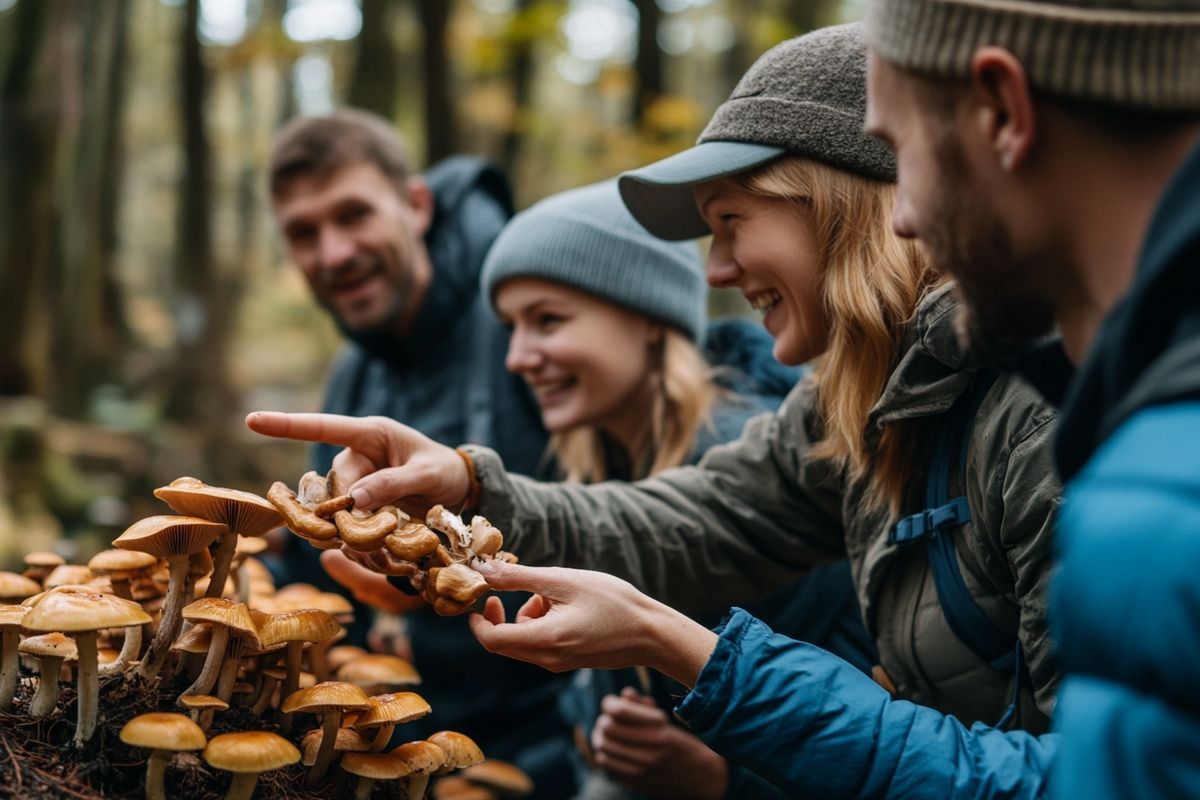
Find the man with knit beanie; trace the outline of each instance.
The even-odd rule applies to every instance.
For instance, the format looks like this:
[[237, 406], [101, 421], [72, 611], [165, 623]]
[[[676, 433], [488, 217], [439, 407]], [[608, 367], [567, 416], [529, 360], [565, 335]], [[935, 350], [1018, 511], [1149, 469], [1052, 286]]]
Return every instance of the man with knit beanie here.
[[1055, 715], [1061, 741], [1050, 790], [1060, 798], [1168, 798], [1200, 795], [1200, 640], [1196, 625], [1200, 606], [1200, 367], [1200, 4], [1195, 0], [1013, 1], [987, 0], [869, 0], [867, 30], [871, 49], [868, 129], [894, 147], [899, 165], [899, 191], [893, 219], [897, 232], [922, 239], [938, 262], [956, 277], [967, 307], [961, 327], [974, 346], [1003, 363], [1038, 367], [1048, 362], [1045, 348], [1029, 350], [1030, 341], [1058, 325], [1066, 354], [1078, 369], [1068, 385], [1040, 384], [1062, 407], [1056, 462], [1067, 487], [1058, 533], [1061, 564], [1050, 607], [1064, 674]]

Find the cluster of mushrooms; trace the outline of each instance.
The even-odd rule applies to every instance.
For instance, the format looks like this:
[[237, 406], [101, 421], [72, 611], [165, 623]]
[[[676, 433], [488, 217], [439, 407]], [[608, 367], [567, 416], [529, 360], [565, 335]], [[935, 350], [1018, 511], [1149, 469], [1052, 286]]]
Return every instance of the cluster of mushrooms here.
[[[401, 797], [423, 799], [431, 776], [471, 768], [516, 770], [499, 762], [485, 762], [479, 748], [464, 734], [448, 731], [386, 751], [396, 726], [430, 714], [430, 705], [406, 687], [421, 683], [413, 665], [395, 656], [370, 654], [355, 646], [336, 646], [353, 614], [347, 599], [300, 583], [276, 590], [269, 571], [253, 556], [267, 547], [263, 535], [294, 519], [276, 505], [251, 493], [209, 486], [193, 478], [181, 478], [154, 492], [178, 514], [153, 516], [136, 522], [86, 565], [69, 565], [53, 553], [30, 553], [25, 574], [0, 573], [0, 711], [14, 713], [22, 664], [36, 687], [24, 710], [31, 716], [49, 716], [57, 710], [60, 681], [74, 669], [78, 717], [74, 740], [81, 747], [94, 736], [99, 718], [99, 678], [111, 675], [184, 687], [175, 700], [181, 713], [158, 711], [133, 717], [119, 733], [126, 745], [149, 748], [145, 796], [165, 798], [164, 773], [175, 752], [200, 751], [209, 766], [234, 773], [227, 798], [250, 798], [259, 774], [299, 762], [310, 768], [305, 782], [317, 787], [339, 757], [341, 771], [358, 777], [357, 798], [368, 798], [376, 781], [395, 781]], [[486, 554], [470, 548], [471, 532], [457, 518], [439, 511], [437, 524], [468, 532], [443, 546], [438, 539], [412, 577], [424, 576], [423, 588], [442, 585], [439, 572], [465, 564], [467, 559], [497, 554], [500, 542]], [[233, 707], [245, 711], [238, 719], [272, 718], [281, 734], [299, 735], [298, 720], [318, 719], [320, 724], [303, 734], [298, 747], [284, 736], [264, 730], [232, 731], [207, 738], [216, 715]], [[384, 538], [412, 529], [407, 518], [389, 511], [397, 522]], [[506, 788], [484, 787], [502, 797], [524, 794], [510, 780]], [[465, 601], [449, 589], [436, 599], [470, 605], [482, 591]], [[344, 505], [337, 513], [378, 525]], [[447, 552], [447, 564], [427, 558], [439, 548]]]
[[469, 611], [489, 587], [480, 574], [470, 567], [474, 561], [494, 558], [515, 564], [516, 556], [501, 549], [504, 535], [483, 516], [475, 516], [469, 525], [439, 504], [430, 509], [423, 523], [391, 505], [369, 512], [354, 509], [352, 497], [334, 470], [324, 476], [312, 471], [301, 477], [296, 492], [280, 481], [273, 484], [266, 496], [284, 518], [289, 529], [319, 549], [341, 548], [380, 555], [387, 574], [406, 577], [439, 615], [452, 616]]

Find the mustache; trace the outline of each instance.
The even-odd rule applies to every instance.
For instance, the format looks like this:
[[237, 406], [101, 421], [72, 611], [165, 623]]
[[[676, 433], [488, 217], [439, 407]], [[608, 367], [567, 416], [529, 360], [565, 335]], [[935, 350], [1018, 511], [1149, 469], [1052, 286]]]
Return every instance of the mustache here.
[[343, 286], [357, 282], [379, 271], [383, 267], [379, 259], [368, 255], [358, 255], [340, 265], [337, 269], [325, 269], [320, 271], [317, 276], [317, 288], [321, 290], [335, 290]]

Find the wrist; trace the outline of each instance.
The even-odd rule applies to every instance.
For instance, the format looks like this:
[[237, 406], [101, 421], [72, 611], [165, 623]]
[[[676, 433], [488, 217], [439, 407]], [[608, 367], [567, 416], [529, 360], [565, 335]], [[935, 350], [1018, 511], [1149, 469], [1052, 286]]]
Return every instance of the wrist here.
[[707, 662], [716, 646], [718, 639], [716, 634], [683, 614], [649, 597], [640, 596], [643, 608], [639, 615], [644, 645], [645, 656], [642, 662], [685, 686], [689, 689], [693, 688], [703, 667]]
[[479, 481], [476, 472], [476, 467], [473, 459], [469, 453], [462, 448], [456, 448], [454, 452], [460, 457], [464, 465], [466, 473], [466, 487], [459, 505], [463, 513], [478, 509], [482, 496], [482, 486]]

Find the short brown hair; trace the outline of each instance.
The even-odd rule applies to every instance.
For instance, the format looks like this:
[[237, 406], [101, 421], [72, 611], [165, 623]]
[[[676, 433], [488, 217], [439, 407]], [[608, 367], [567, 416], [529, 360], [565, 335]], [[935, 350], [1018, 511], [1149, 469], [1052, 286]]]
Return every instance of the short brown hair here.
[[269, 159], [269, 186], [272, 197], [279, 197], [294, 178], [305, 176], [320, 180], [349, 165], [366, 162], [376, 167], [402, 192], [410, 173], [408, 154], [404, 142], [388, 121], [378, 115], [355, 109], [341, 109], [327, 115], [297, 118], [285, 125], [275, 136]]

